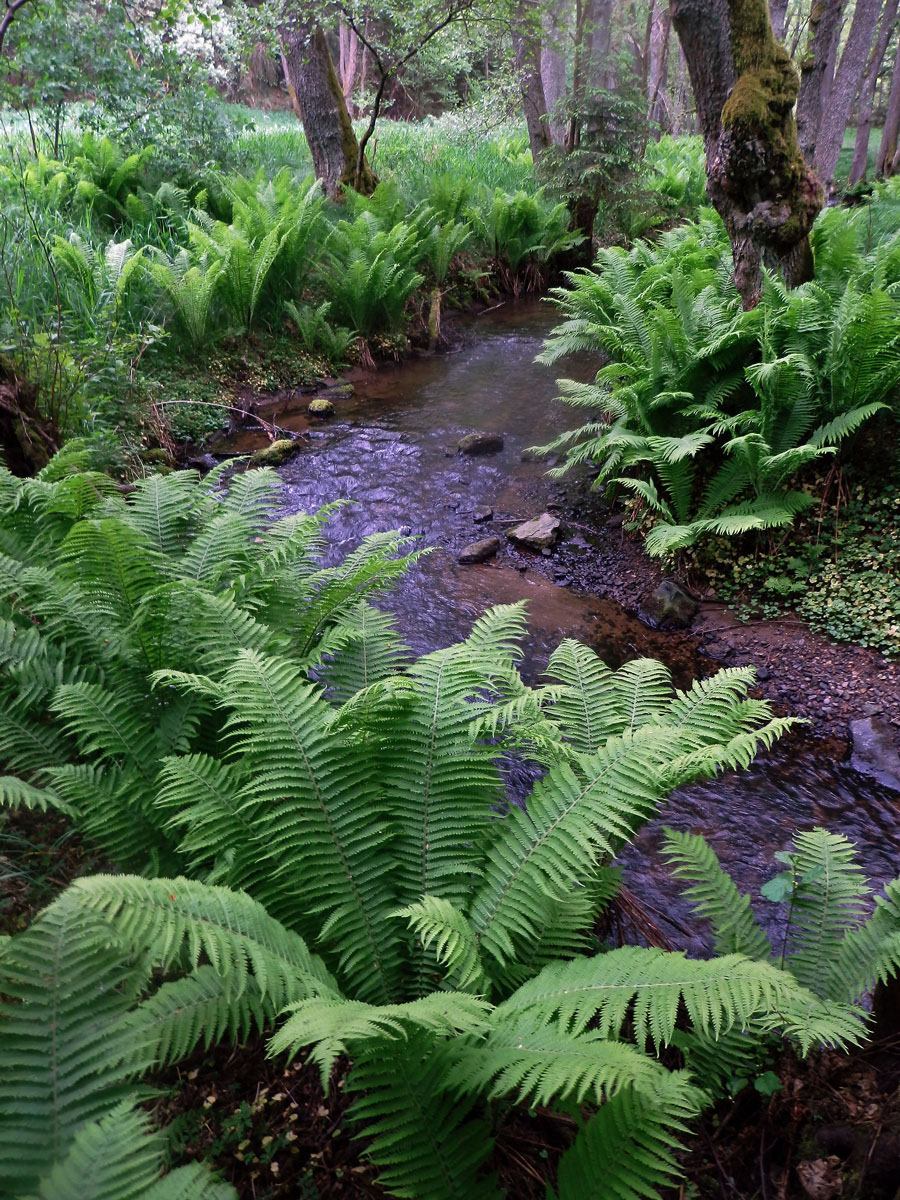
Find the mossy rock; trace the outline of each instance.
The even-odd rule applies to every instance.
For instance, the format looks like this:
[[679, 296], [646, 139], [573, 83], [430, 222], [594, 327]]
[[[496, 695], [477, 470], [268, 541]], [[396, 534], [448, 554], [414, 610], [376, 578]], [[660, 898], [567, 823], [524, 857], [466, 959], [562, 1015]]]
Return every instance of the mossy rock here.
[[260, 467], [265, 466], [276, 467], [282, 464], [296, 452], [298, 448], [297, 443], [290, 439], [278, 439], [268, 446], [257, 451], [251, 456], [250, 467]]
[[164, 448], [159, 447], [141, 450], [139, 454], [140, 459], [145, 465], [152, 466], [170, 467], [173, 466], [173, 459], [169, 451]]
[[325, 397], [316, 397], [310, 401], [307, 410], [309, 415], [317, 417], [329, 417], [335, 414], [335, 404], [329, 399]]

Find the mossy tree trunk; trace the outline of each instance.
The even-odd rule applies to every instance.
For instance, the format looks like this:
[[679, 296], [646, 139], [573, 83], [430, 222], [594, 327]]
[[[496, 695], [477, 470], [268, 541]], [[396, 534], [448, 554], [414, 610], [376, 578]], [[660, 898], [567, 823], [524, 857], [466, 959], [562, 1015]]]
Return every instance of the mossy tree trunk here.
[[353, 128], [343, 91], [321, 26], [297, 18], [281, 25], [279, 29], [285, 78], [293, 106], [303, 125], [317, 178], [322, 181], [326, 192], [332, 199], [339, 199], [345, 185], [367, 195], [372, 193], [377, 183], [377, 177], [359, 152], [359, 143]]
[[736, 285], [746, 308], [754, 307], [760, 298], [763, 266], [779, 271], [790, 287], [812, 278], [813, 264], [808, 234], [824, 200], [821, 186], [800, 151], [793, 111], [800, 83], [787, 52], [774, 37], [767, 0], [670, 0], [672, 18], [688, 66], [706, 151], [708, 196], [724, 221], [732, 243]]

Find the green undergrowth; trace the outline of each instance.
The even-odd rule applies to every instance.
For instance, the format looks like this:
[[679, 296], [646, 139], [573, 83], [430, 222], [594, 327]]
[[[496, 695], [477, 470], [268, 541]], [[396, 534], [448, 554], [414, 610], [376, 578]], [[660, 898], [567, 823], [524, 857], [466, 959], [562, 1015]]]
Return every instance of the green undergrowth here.
[[311, 384], [331, 373], [331, 367], [327, 360], [306, 353], [287, 337], [273, 337], [214, 347], [192, 359], [170, 354], [159, 357], [140, 377], [140, 384], [148, 406], [152, 405], [174, 439], [180, 443], [200, 443], [238, 418], [243, 410], [241, 392], [246, 389], [256, 393], [273, 393]]
[[900, 546], [896, 535], [900, 522], [900, 486], [886, 482], [854, 485], [838, 507], [836, 502], [809, 510], [779, 543], [769, 548], [735, 553], [735, 546], [724, 538], [707, 543], [690, 564], [711, 584], [720, 600], [732, 605], [743, 618], [760, 617], [772, 618], [793, 612], [813, 627], [835, 639], [869, 647], [891, 657], [900, 656]]

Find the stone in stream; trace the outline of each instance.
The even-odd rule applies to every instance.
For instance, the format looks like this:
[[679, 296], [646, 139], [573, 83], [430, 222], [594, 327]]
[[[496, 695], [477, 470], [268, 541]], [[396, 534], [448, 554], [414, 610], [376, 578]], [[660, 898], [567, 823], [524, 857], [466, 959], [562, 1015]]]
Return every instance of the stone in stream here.
[[267, 466], [276, 467], [282, 464], [290, 457], [299, 450], [299, 444], [292, 440], [287, 438], [275, 440], [268, 446], [256, 451], [250, 458], [250, 467], [258, 467]]
[[335, 411], [335, 405], [331, 400], [325, 397], [316, 397], [308, 403], [307, 410], [308, 414], [312, 416], [323, 417], [328, 417], [333, 415]]
[[487, 522], [493, 519], [494, 513], [492, 507], [486, 506], [475, 510], [473, 514], [473, 521], [478, 524]]
[[473, 432], [462, 437], [458, 443], [458, 449], [461, 453], [472, 456], [480, 456], [498, 452], [504, 449], [504, 439], [502, 435], [495, 433], [485, 433]]
[[662, 581], [658, 587], [644, 598], [639, 614], [642, 620], [656, 628], [688, 628], [697, 612], [698, 604], [675, 580], [668, 579]]
[[900, 757], [891, 724], [882, 717], [873, 716], [851, 722], [850, 729], [852, 740], [851, 767], [856, 771], [875, 780], [884, 786], [895, 791], [900, 791]]
[[500, 539], [496, 537], [492, 537], [467, 545], [457, 557], [458, 563], [465, 564], [482, 563], [495, 556], [500, 548]]
[[507, 538], [519, 544], [535, 550], [542, 550], [551, 548], [557, 540], [560, 527], [560, 520], [546, 512], [537, 517], [517, 525], [507, 531]]

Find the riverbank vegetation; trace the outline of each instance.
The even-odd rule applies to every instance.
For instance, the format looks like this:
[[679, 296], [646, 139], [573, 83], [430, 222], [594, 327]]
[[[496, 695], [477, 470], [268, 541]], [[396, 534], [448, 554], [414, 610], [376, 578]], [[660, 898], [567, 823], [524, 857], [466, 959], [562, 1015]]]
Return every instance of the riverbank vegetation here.
[[[756, 616], [793, 610], [829, 635], [900, 653], [896, 480], [900, 379], [900, 80], [895, 3], [762, 4], [693, 5], [434, 1], [394, 5], [93, 4], [13, 0], [0, 17], [0, 571], [0, 839], [5, 933], [0, 942], [0, 1191], [26, 1199], [158, 1200], [231, 1196], [644, 1198], [874, 1195], [867, 1174], [887, 1116], [864, 1153], [819, 1157], [801, 1081], [890, 1029], [890, 990], [900, 965], [900, 877], [873, 897], [852, 843], [825, 828], [797, 830], [758, 898], [742, 894], [702, 836], [668, 829], [660, 851], [708, 935], [704, 958], [669, 944], [622, 882], [617, 860], [684, 785], [743, 770], [796, 726], [759, 697], [753, 668], [729, 668], [679, 689], [664, 664], [640, 657], [613, 671], [590, 649], [564, 636], [537, 681], [523, 668], [524, 606], [491, 607], [459, 643], [414, 656], [390, 611], [390, 590], [427, 550], [404, 532], [380, 532], [325, 556], [335, 508], [285, 517], [279, 475], [236, 458], [178, 469], [235, 415], [342, 371], [448, 345], [448, 315], [547, 292], [561, 319], [540, 357], [565, 372], [574, 353], [596, 374], [559, 384], [576, 426], [545, 447], [624, 507], [625, 528], [691, 583]], [[757, 1147], [736, 1136], [727, 1174], [712, 1134], [733, 1122], [762, 1133]], [[770, 1167], [764, 1119], [794, 1105]]]

